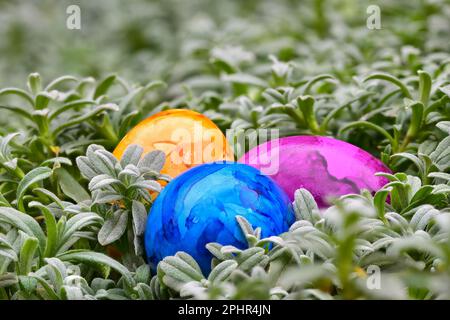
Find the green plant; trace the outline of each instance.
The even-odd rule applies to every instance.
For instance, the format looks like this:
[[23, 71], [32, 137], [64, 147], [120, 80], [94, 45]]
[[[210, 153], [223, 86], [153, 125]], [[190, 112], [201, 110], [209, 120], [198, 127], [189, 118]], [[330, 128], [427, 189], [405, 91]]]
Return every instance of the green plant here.
[[153, 201], [151, 193], [155, 194], [161, 191], [160, 181], [170, 181], [170, 177], [159, 173], [165, 163], [165, 154], [160, 151], [153, 151], [142, 157], [143, 148], [136, 145], [130, 145], [125, 151], [120, 161], [102, 147], [97, 145], [90, 145], [87, 150], [86, 156], [77, 157], [77, 163], [82, 175], [90, 181], [88, 187], [92, 195], [91, 201], [70, 208], [75, 214], [88, 210], [94, 211], [104, 218], [104, 222], [98, 233], [97, 240], [100, 245], [105, 246], [115, 243], [123, 254], [123, 260], [128, 267], [135, 268], [145, 262], [141, 258], [144, 253], [142, 240], [147, 218], [148, 207]]
[[[212, 6], [205, 0], [181, 1], [132, 1], [108, 0], [108, 11], [105, 1], [83, 2], [83, 32], [65, 30], [57, 17], [67, 3], [45, 0], [37, 2], [0, 3], [0, 46], [1, 58], [0, 121], [0, 299], [405, 299], [450, 299], [450, 66], [449, 11], [444, 0], [382, 2], [382, 30], [367, 29], [364, 14], [371, 1], [308, 0], [304, 1], [221, 1]], [[247, 242], [245, 249], [214, 242], [206, 245], [212, 256], [212, 272], [204, 276], [194, 259], [182, 251], [161, 261], [154, 275], [145, 261], [142, 240], [146, 218], [156, 195], [170, 178], [160, 174], [165, 154], [155, 151], [143, 156], [141, 147], [131, 145], [120, 160], [109, 153], [132, 126], [155, 112], [172, 108], [189, 108], [208, 116], [222, 129], [277, 129], [281, 136], [310, 134], [331, 136], [352, 143], [380, 158], [393, 172], [384, 175], [390, 182], [374, 194], [365, 191], [335, 199], [328, 209], [320, 211], [308, 189], [297, 190], [293, 204], [297, 220], [286, 233], [261, 239], [261, 230], [239, 217], [237, 221]], [[54, 81], [46, 83], [36, 71], [30, 74], [24, 88], [19, 86], [34, 69]], [[62, 71], [79, 76], [65, 75], [58, 78]], [[109, 32], [97, 32], [109, 26]], [[27, 18], [31, 11], [36, 19]]]

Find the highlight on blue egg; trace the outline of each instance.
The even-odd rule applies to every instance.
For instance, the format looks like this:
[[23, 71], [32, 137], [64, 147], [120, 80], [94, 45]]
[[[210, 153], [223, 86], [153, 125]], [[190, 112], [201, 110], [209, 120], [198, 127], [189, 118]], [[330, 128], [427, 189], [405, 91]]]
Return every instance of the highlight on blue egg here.
[[157, 265], [164, 257], [174, 255], [179, 251], [183, 251], [191, 255], [199, 264], [204, 274], [210, 274], [212, 256], [205, 246], [212, 241], [225, 245], [232, 245], [242, 249], [247, 247], [246, 240], [236, 220], [236, 216], [243, 216], [255, 228], [260, 226], [262, 238], [286, 232], [295, 219], [289, 198], [279, 186], [270, 178], [264, 175], [257, 169], [245, 164], [224, 161], [200, 165], [190, 169], [174, 179], [167, 185], [156, 199], [150, 211], [145, 234], [145, 247], [148, 261], [152, 269], [156, 270]]

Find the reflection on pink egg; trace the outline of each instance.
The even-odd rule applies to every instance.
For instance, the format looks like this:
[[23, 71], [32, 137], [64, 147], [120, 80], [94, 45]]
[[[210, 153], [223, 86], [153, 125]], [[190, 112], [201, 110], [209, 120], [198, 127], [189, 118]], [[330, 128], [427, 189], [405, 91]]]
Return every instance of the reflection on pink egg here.
[[311, 192], [320, 208], [328, 206], [327, 198], [353, 193], [359, 193], [362, 188], [374, 192], [383, 187], [388, 181], [385, 177], [374, 176], [378, 172], [391, 172], [381, 161], [362, 149], [346, 142], [327, 137], [317, 136], [293, 136], [269, 141], [254, 148], [244, 155], [239, 161], [250, 165], [259, 169], [264, 173], [272, 177], [284, 190], [292, 200], [297, 189], [304, 188]]

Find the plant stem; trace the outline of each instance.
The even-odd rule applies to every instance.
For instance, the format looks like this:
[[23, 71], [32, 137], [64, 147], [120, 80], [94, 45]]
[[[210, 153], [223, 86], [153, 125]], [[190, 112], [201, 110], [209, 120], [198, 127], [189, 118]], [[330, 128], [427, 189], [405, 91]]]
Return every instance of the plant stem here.
[[0, 300], [8, 300], [9, 298], [8, 294], [7, 293], [5, 288], [1, 287], [0, 288]]

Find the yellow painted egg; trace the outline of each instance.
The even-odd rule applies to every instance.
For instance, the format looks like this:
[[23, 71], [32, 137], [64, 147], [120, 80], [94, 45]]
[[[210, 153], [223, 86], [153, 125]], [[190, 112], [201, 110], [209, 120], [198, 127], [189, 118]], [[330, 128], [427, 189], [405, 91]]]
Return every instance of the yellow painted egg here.
[[117, 146], [113, 152], [116, 157], [120, 159], [125, 150], [129, 145], [134, 144], [140, 145], [144, 150], [144, 154], [154, 150], [162, 150], [166, 155], [166, 161], [161, 173], [171, 176], [172, 178], [177, 176], [190, 168], [200, 164], [223, 160], [234, 160], [232, 151], [224, 135], [218, 127], [207, 117], [199, 113], [190, 110], [180, 109], [174, 109], [160, 112], [144, 120], [130, 130]]

